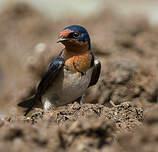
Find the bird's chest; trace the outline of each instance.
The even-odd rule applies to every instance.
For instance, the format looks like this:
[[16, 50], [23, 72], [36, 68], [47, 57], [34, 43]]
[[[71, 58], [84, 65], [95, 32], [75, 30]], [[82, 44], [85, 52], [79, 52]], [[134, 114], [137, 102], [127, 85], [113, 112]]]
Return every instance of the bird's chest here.
[[[93, 69], [93, 67], [87, 70], [84, 74], [85, 75], [81, 75], [77, 72], [74, 72], [68, 69], [64, 66], [54, 83], [49, 89], [45, 95], [46, 98], [49, 98], [52, 103], [56, 105], [62, 105], [73, 102], [76, 99], [83, 95], [83, 94], [88, 87], [90, 82]], [[54, 102], [54, 98], [58, 100], [56, 100]]]
[[76, 55], [73, 56], [69, 58], [65, 61], [65, 65], [66, 67], [74, 72], [79, 72], [83, 74], [90, 68], [91, 60], [91, 56], [87, 51], [87, 53]]
[[50, 98], [54, 97], [54, 96], [58, 98], [58, 104], [56, 101], [56, 104], [60, 105], [68, 103], [73, 101], [79, 97], [83, 95], [83, 94], [87, 88], [90, 82], [93, 69], [93, 67], [90, 68], [91, 61], [91, 57], [89, 53], [83, 53], [85, 54], [75, 55], [71, 56], [66, 59], [65, 58], [65, 63], [64, 67], [60, 70], [60, 72], [53, 83], [53, 84], [49, 89], [49, 90], [46, 95], [47, 96], [51, 97]]
[[68, 67], [64, 67], [63, 71], [64, 70], [63, 84], [63, 88], [65, 91], [69, 91], [70, 89], [70, 92], [75, 91], [80, 92], [81, 90], [81, 92], [85, 90], [88, 86], [90, 82], [92, 73], [92, 70], [93, 68], [88, 69], [84, 74], [82, 74], [79, 72], [74, 72], [68, 69], [66, 68]]
[[75, 55], [74, 55], [66, 60], [65, 61], [65, 65], [63, 69], [63, 83], [62, 81], [63, 86], [62, 88], [63, 92], [65, 92], [69, 95], [71, 96], [82, 95], [83, 93], [87, 88], [90, 82], [93, 68], [90, 68], [91, 60], [91, 54], [90, 56], [89, 52], [84, 52], [86, 53]]

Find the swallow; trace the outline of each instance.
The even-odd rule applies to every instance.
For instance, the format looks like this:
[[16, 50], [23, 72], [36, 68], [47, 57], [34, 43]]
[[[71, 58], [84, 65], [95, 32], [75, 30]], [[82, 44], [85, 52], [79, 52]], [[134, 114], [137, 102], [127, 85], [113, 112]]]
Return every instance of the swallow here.
[[68, 104], [73, 102], [77, 100], [82, 100], [82, 97], [87, 88], [91, 87], [97, 83], [100, 75], [101, 68], [101, 64], [99, 60], [95, 58], [94, 54], [91, 50], [91, 44], [89, 35], [86, 29], [79, 25], [70, 25], [72, 26], [65, 27], [59, 34], [58, 38], [57, 43], [62, 43], [65, 47], [60, 53], [50, 64], [47, 71], [44, 75], [39, 84], [36, 91], [35, 95], [28, 99], [19, 103], [18, 106], [29, 108], [25, 112], [24, 116], [26, 116], [34, 107], [37, 103], [42, 103], [44, 110], [48, 110], [56, 106], [60, 106]]

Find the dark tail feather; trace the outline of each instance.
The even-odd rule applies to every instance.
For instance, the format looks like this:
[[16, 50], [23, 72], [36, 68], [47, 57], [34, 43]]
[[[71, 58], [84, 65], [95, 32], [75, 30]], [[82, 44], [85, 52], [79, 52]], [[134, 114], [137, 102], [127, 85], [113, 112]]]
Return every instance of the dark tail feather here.
[[18, 102], [18, 106], [26, 108], [30, 107], [31, 103], [34, 102], [35, 98], [35, 96], [32, 97], [19, 103]]
[[30, 99], [23, 101], [18, 104], [18, 106], [26, 108], [28, 108], [25, 112], [24, 116], [26, 116], [32, 109], [36, 103], [37, 99], [36, 96], [31, 97]]
[[31, 103], [30, 107], [26, 110], [24, 116], [26, 116], [32, 109], [35, 104], [34, 102], [32, 103]]

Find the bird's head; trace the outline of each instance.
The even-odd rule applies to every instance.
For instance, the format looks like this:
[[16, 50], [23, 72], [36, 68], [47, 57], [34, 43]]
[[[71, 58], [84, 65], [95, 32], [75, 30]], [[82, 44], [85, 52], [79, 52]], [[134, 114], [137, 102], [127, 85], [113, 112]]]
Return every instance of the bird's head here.
[[79, 49], [87, 48], [89, 50], [91, 49], [90, 38], [88, 33], [86, 29], [83, 27], [79, 25], [70, 25], [72, 26], [65, 27], [59, 34], [58, 41], [56, 42], [60, 42], [64, 45], [66, 46], [64, 47], [70, 50], [71, 48], [72, 50]]

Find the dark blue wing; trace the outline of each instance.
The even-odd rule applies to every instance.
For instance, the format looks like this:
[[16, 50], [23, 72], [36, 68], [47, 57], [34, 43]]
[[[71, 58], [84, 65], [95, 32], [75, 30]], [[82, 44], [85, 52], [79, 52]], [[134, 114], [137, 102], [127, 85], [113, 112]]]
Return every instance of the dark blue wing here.
[[48, 70], [43, 77], [38, 86], [37, 91], [37, 93], [40, 97], [50, 86], [50, 84], [51, 86], [53, 82], [60, 70], [64, 65], [64, 61], [62, 57], [62, 51], [59, 56], [55, 59], [54, 59], [50, 65], [49, 64]]
[[95, 59], [94, 62], [94, 66], [92, 74], [90, 83], [88, 87], [95, 85], [97, 83], [100, 76], [101, 68], [101, 64], [99, 60], [97, 59]]
[[38, 86], [37, 91], [35, 95], [36, 96], [34, 96], [27, 100], [23, 101], [18, 104], [18, 106], [27, 107], [29, 108], [25, 111], [24, 117], [25, 116], [26, 116], [38, 101], [40, 101], [41, 95], [44, 94], [47, 89], [51, 86], [53, 82], [60, 70], [64, 65], [64, 61], [62, 57], [62, 51], [57, 58], [53, 60], [51, 64], [49, 66], [47, 71], [40, 82]]

